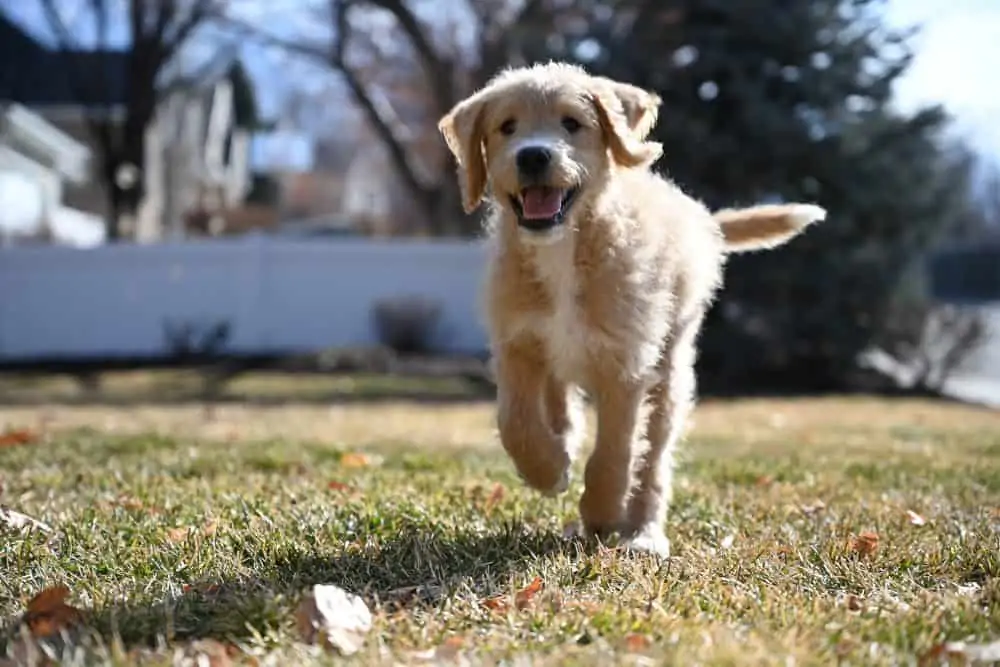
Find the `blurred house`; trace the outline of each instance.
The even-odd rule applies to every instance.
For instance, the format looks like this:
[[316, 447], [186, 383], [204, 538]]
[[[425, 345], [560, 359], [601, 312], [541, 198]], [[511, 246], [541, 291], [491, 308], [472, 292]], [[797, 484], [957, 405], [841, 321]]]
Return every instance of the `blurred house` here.
[[92, 157], [88, 148], [21, 105], [0, 105], [0, 245], [51, 244], [89, 247], [103, 243], [105, 226], [101, 219], [66, 204], [64, 195], [69, 188], [86, 186], [89, 180], [89, 166]]
[[96, 178], [98, 157], [88, 126], [88, 119], [100, 114], [121, 115], [125, 100], [126, 53], [120, 52], [81, 52], [71, 54], [73, 66], [81, 71], [101, 71], [102, 75], [100, 95], [95, 94], [95, 87], [84, 88], [75, 86], [63, 55], [41, 44], [19, 26], [0, 13], [0, 103], [17, 103], [26, 108], [76, 142], [87, 147], [92, 157], [88, 168], [88, 177], [66, 182], [63, 195], [66, 205], [105, 220], [108, 214], [107, 197], [101, 180]]
[[[194, 83], [174, 90], [159, 101], [153, 123], [147, 130], [146, 156], [135, 173], [122, 176], [142, 179], [147, 193], [134, 220], [123, 221], [123, 237], [146, 243], [204, 233], [217, 233], [231, 220], [230, 229], [274, 224], [275, 213], [257, 204], [244, 211], [243, 201], [251, 182], [250, 134], [235, 126], [231, 106], [232, 91], [225, 62], [214, 72]], [[65, 54], [45, 46], [0, 12], [0, 103], [16, 103], [90, 151], [85, 177], [65, 180], [62, 195], [66, 205], [103, 221], [111, 214], [107, 189], [100, 172], [101, 151], [91, 128], [93, 120], [124, 120], [128, 95], [128, 52], [122, 50], [82, 51]]]

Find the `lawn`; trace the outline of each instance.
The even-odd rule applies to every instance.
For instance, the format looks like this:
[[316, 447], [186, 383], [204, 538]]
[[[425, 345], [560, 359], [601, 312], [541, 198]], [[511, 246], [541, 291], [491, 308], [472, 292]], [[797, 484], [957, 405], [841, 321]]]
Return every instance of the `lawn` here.
[[578, 482], [560, 499], [546, 500], [520, 486], [494, 438], [490, 402], [460, 399], [452, 386], [440, 403], [389, 400], [322, 401], [323, 388], [311, 387], [308, 401], [285, 391], [282, 401], [255, 401], [252, 392], [210, 410], [193, 402], [79, 401], [36, 385], [0, 407], [0, 432], [23, 427], [26, 443], [8, 436], [0, 450], [0, 503], [50, 526], [50, 532], [0, 529], [0, 616], [7, 648], [19, 648], [15, 624], [33, 594], [63, 584], [84, 619], [72, 642], [99, 664], [173, 664], [182, 651], [213, 656], [200, 664], [340, 664], [346, 659], [301, 640], [295, 610], [312, 584], [335, 584], [364, 598], [374, 620], [362, 649], [346, 661], [360, 664], [483, 663], [514, 657], [522, 664], [914, 664], [966, 659], [980, 648], [952, 645], [950, 657], [943, 642], [987, 644], [1000, 638], [1000, 414], [937, 402], [850, 398], [703, 402], [679, 463], [675, 501], [667, 529], [675, 553], [663, 563], [564, 536], [580, 492]]

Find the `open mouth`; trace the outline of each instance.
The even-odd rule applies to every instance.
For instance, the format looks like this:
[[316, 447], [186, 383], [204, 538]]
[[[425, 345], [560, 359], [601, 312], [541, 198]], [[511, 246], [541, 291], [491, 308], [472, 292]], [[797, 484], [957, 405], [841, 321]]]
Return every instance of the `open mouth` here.
[[517, 196], [511, 195], [512, 205], [518, 217], [519, 226], [537, 232], [548, 230], [564, 222], [567, 213], [577, 193], [577, 188], [565, 189], [542, 186], [530, 186], [522, 189]]

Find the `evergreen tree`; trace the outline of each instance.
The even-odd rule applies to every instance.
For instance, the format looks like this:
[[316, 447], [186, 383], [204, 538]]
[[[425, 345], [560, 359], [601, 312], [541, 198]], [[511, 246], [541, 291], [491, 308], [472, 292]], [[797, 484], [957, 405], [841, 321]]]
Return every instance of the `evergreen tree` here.
[[949, 227], [953, 212], [965, 205], [966, 189], [954, 187], [957, 176], [938, 141], [948, 119], [939, 107], [906, 114], [892, 107], [892, 86], [911, 61], [908, 32], [891, 31], [882, 23], [881, 0], [609, 0], [576, 3], [574, 13], [563, 18], [563, 39], [544, 41], [535, 58], [578, 58], [593, 72], [620, 78], [657, 91], [664, 101], [655, 133], [666, 149], [658, 167], [712, 207], [784, 200], [816, 202], [829, 210], [829, 219], [778, 251], [733, 257], [727, 269], [725, 287], [702, 338], [703, 385], [824, 390], [845, 388], [860, 352], [890, 329], [894, 301], [930, 247]]

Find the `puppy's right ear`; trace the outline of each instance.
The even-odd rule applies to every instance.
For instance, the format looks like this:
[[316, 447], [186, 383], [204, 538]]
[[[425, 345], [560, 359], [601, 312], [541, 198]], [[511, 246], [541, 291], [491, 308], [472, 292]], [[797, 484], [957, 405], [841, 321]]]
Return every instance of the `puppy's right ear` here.
[[487, 177], [487, 167], [483, 144], [483, 114], [488, 96], [487, 91], [483, 90], [458, 103], [439, 121], [438, 127], [458, 165], [458, 175], [463, 197], [463, 207], [466, 213], [472, 213], [479, 205], [484, 195]]
[[651, 164], [662, 155], [662, 144], [645, 140], [656, 121], [659, 98], [638, 88], [606, 79], [598, 79], [590, 94], [597, 113], [597, 117], [615, 161], [624, 166], [632, 167]]

